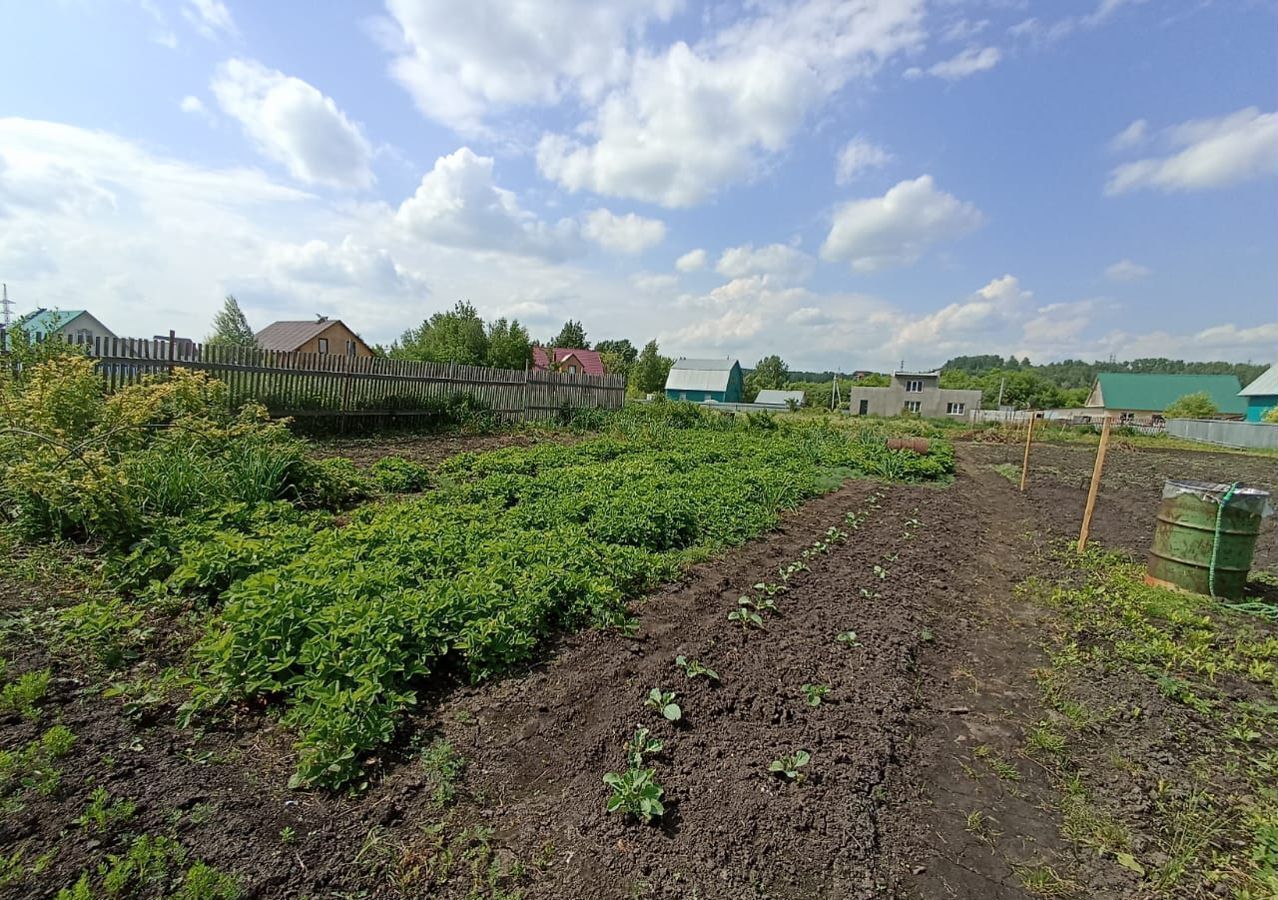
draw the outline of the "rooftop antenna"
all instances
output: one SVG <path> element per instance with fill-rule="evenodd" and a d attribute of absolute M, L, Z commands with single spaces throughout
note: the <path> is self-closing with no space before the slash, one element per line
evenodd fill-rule
<path fill-rule="evenodd" d="M 10 326 L 11 322 L 12 302 L 8 297 L 7 292 L 7 282 L 1 286 L 0 297 L 0 308 L 3 314 L 3 323 L 6 328 Z"/>

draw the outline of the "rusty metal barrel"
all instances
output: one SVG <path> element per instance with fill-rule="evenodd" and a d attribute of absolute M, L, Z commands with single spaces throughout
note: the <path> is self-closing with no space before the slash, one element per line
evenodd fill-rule
<path fill-rule="evenodd" d="M 1262 490 L 1234 485 L 1168 480 L 1158 512 L 1153 542 L 1147 560 L 1146 583 L 1229 599 L 1237 599 L 1243 595 L 1263 515 L 1267 515 L 1269 494 Z"/>

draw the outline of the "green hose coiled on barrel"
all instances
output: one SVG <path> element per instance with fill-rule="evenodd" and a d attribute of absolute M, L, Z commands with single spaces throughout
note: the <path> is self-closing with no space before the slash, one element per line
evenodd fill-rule
<path fill-rule="evenodd" d="M 1213 538 L 1213 544 L 1209 567 L 1209 593 L 1211 597 L 1216 598 L 1215 584 L 1217 557 L 1220 543 L 1221 529 L 1226 506 L 1239 486 L 1240 482 L 1234 482 L 1219 501 Z"/>

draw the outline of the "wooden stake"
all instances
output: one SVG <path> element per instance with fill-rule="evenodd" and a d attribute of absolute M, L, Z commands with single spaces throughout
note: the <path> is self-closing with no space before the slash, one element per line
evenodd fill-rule
<path fill-rule="evenodd" d="M 1025 492 L 1028 472 L 1028 463 L 1034 427 L 1034 410 L 1029 410 L 1029 421 L 1024 452 L 1020 489 L 1021 493 Z"/>
<path fill-rule="evenodd" d="M 1080 554 L 1084 552 L 1096 501 L 1111 427 L 1111 418 L 1107 416 L 1104 420 L 1088 496 L 1081 527 L 1077 550 Z"/>

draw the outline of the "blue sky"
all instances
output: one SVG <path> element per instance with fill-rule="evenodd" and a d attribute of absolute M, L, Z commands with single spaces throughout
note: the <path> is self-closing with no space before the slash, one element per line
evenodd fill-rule
<path fill-rule="evenodd" d="M 514 315 L 545 339 L 567 318 L 582 319 L 591 338 L 657 339 L 671 355 L 782 356 L 796 368 L 930 367 L 961 353 L 995 352 L 1047 359 L 1154 356 L 1271 360 L 1278 354 L 1276 215 L 1278 208 L 1275 11 L 1273 3 L 1119 0 L 1037 3 L 1011 0 L 811 0 L 704 5 L 676 0 L 469 2 L 398 0 L 360 5 L 222 0 L 67 0 L 5 7 L 7 78 L 0 82 L 0 274 L 21 309 L 88 307 L 119 334 L 205 333 L 223 294 L 234 291 L 254 326 L 321 313 L 341 317 L 372 341 L 386 342 L 433 312 L 469 298 L 488 316 Z"/>

